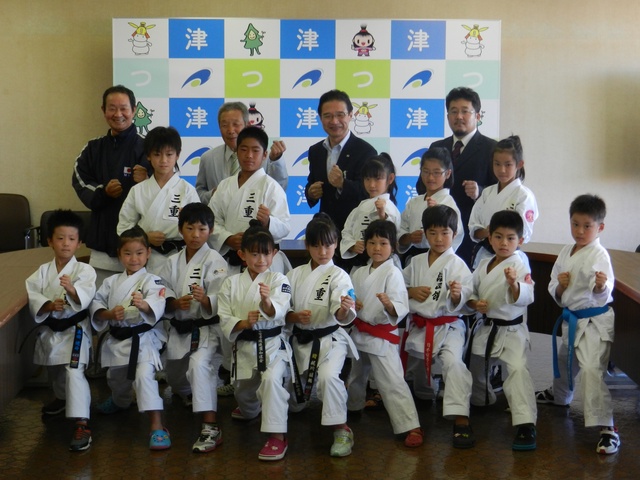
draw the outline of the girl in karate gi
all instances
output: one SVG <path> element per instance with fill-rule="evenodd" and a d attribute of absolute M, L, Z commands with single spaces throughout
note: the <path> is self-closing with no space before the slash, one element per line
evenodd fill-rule
<path fill-rule="evenodd" d="M 488 240 L 489 234 L 489 224 L 493 214 L 502 210 L 516 210 L 521 216 L 524 223 L 524 238 L 523 243 L 527 243 L 531 238 L 534 223 L 538 216 L 538 209 L 534 193 L 522 184 L 525 178 L 523 150 L 519 136 L 513 135 L 497 143 L 494 149 L 493 158 L 493 171 L 498 183 L 485 188 L 473 207 L 470 215 L 469 226 L 469 233 L 473 241 L 478 243 L 474 250 L 473 270 L 477 267 L 482 259 L 490 258 L 494 253 Z M 528 260 L 525 254 L 517 250 L 524 263 L 528 265 Z"/>
<path fill-rule="evenodd" d="M 383 152 L 379 155 L 367 160 L 362 168 L 362 175 L 364 187 L 370 197 L 362 201 L 348 216 L 343 230 L 340 245 L 341 257 L 347 261 L 348 266 L 355 266 L 364 265 L 367 260 L 365 249 L 364 232 L 369 224 L 375 219 L 387 219 L 391 221 L 399 228 L 401 219 L 401 215 L 396 206 L 396 199 L 397 185 L 395 179 L 395 169 L 392 159 L 388 154 Z"/>
<path fill-rule="evenodd" d="M 397 242 L 396 226 L 388 220 L 374 220 L 366 229 L 364 239 L 369 260 L 367 265 L 354 271 L 351 275 L 356 295 L 356 306 L 357 316 L 350 334 L 358 349 L 360 357 L 354 364 L 349 381 L 348 396 L 348 410 L 361 410 L 365 404 L 366 386 L 369 372 L 372 372 L 390 418 L 394 434 L 408 432 L 404 442 L 407 447 L 417 447 L 423 444 L 423 432 L 420 426 L 418 416 L 411 392 L 403 376 L 403 369 L 398 348 L 400 338 L 397 325 L 409 312 L 409 301 L 401 270 L 395 266 L 391 257 Z"/>
<path fill-rule="evenodd" d="M 439 147 L 435 147 L 430 149 L 422 155 L 420 165 L 420 177 L 426 188 L 426 193 L 413 198 L 408 202 L 401 216 L 401 222 L 398 235 L 399 239 L 398 249 L 399 253 L 404 254 L 403 265 L 407 265 L 415 255 L 426 252 L 429 247 L 422 225 L 423 212 L 429 207 L 441 204 L 449 206 L 456 212 L 458 219 L 457 232 L 452 245 L 455 252 L 464 239 L 464 232 L 460 212 L 454 199 L 450 194 L 450 188 L 453 184 L 453 167 L 451 159 L 451 155 L 447 149 Z"/>
<path fill-rule="evenodd" d="M 258 416 L 262 410 L 261 430 L 270 436 L 258 456 L 259 460 L 272 461 L 283 459 L 289 446 L 286 438 L 289 393 L 283 382 L 290 366 L 291 350 L 282 331 L 285 321 L 285 315 L 290 304 L 291 288 L 287 279 L 282 273 L 269 271 L 275 252 L 275 243 L 269 231 L 257 220 L 251 220 L 249 228 L 243 234 L 238 254 L 247 266 L 244 272 L 228 277 L 223 283 L 218 296 L 218 312 L 223 333 L 229 341 L 234 342 L 232 377 L 234 381 L 234 394 L 239 406 L 232 412 L 232 417 L 238 420 L 250 420 Z"/>
<path fill-rule="evenodd" d="M 178 229 L 178 219 L 181 208 L 187 204 L 200 201 L 195 188 L 179 176 L 177 163 L 181 150 L 182 143 L 179 133 L 172 127 L 156 127 L 147 134 L 144 143 L 145 152 L 153 168 L 153 176 L 134 186 L 129 193 L 120 211 L 117 233 L 119 234 L 137 225 L 147 233 L 152 250 L 147 268 L 150 273 L 158 274 L 164 264 L 168 255 L 183 248 L 184 243 Z"/>
<path fill-rule="evenodd" d="M 353 285 L 347 273 L 333 263 L 333 255 L 337 247 L 338 235 L 336 226 L 325 213 L 316 214 L 306 229 L 305 245 L 311 256 L 311 261 L 290 271 L 288 275 L 293 291 L 292 306 L 286 317 L 287 323 L 293 325 L 292 344 L 295 357 L 296 371 L 301 375 L 293 381 L 297 382 L 296 397 L 298 404 L 303 404 L 309 399 L 313 386 L 317 381 L 317 396 L 323 402 L 321 424 L 332 427 L 334 431 L 334 441 L 330 451 L 331 456 L 342 457 L 350 454 L 354 443 L 353 433 L 347 424 L 347 392 L 344 381 L 339 376 L 348 353 L 357 357 L 357 351 L 349 335 L 341 326 L 350 324 L 355 318 Z"/>
<path fill-rule="evenodd" d="M 171 442 L 169 435 L 162 422 L 163 401 L 158 392 L 158 384 L 155 378 L 156 372 L 162 368 L 159 351 L 166 340 L 165 332 L 158 322 L 164 313 L 166 290 L 160 278 L 147 272 L 145 266 L 151 254 L 149 243 L 146 233 L 138 226 L 120 234 L 118 257 L 126 271 L 107 278 L 97 292 L 90 309 L 94 328 L 99 331 L 109 327 L 109 333 L 103 345 L 101 357 L 102 366 L 109 367 L 106 378 L 112 394 L 105 402 L 98 405 L 98 411 L 104 414 L 112 414 L 127 409 L 133 400 L 132 386 L 135 390 L 139 412 L 148 412 L 150 422 L 150 436 L 149 445 L 151 450 L 162 450 L 170 448 Z"/>

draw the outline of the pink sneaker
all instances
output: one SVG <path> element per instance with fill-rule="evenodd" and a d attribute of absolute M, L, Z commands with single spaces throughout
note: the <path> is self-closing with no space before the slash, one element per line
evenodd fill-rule
<path fill-rule="evenodd" d="M 276 461 L 282 459 L 285 455 L 288 447 L 288 443 L 286 439 L 282 440 L 274 437 L 270 437 L 260 451 L 258 456 L 259 460 L 268 461 Z"/>

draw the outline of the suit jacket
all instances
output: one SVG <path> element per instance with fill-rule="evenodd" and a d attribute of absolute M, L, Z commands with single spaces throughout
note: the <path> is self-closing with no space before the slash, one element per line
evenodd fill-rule
<path fill-rule="evenodd" d="M 320 211 L 328 214 L 333 220 L 341 233 L 348 215 L 360 202 L 368 197 L 364 187 L 361 175 L 361 169 L 366 160 L 378 154 L 370 144 L 351 133 L 340 154 L 337 164 L 346 175 L 343 188 L 341 193 L 329 183 L 327 175 L 327 151 L 323 145 L 323 141 L 316 143 L 309 148 L 309 173 L 305 193 L 309 206 L 314 207 L 318 201 L 310 199 L 308 195 L 308 189 L 310 185 L 318 181 L 323 181 L 323 195 L 320 200 Z"/>
<path fill-rule="evenodd" d="M 468 225 L 471 211 L 475 201 L 466 195 L 462 182 L 466 180 L 474 180 L 479 186 L 481 192 L 484 187 L 497 183 L 492 167 L 492 156 L 496 141 L 483 135 L 477 130 L 474 135 L 454 163 L 453 174 L 454 183 L 450 191 L 461 213 L 465 236 L 463 242 L 456 252 L 463 259 L 470 265 L 473 248 L 475 244 L 469 237 Z M 453 148 L 453 136 L 433 142 L 429 148 L 439 147 L 444 148 L 451 152 Z M 423 194 L 426 190 L 419 176 L 416 186 L 418 193 Z"/>

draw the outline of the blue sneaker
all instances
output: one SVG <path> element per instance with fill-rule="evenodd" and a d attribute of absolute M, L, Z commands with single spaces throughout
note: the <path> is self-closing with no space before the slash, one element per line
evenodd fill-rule
<path fill-rule="evenodd" d="M 108 399 L 101 403 L 97 405 L 97 411 L 102 414 L 107 415 L 114 414 L 128 409 L 130 406 L 125 407 L 121 407 L 114 403 L 112 396 L 108 398 Z"/>

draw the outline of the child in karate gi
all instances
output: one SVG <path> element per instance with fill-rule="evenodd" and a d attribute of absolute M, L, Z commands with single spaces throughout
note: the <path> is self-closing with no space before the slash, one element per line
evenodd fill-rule
<path fill-rule="evenodd" d="M 347 354 L 357 357 L 357 350 L 348 333 L 341 326 L 350 324 L 356 317 L 352 282 L 347 273 L 332 263 L 338 240 L 338 231 L 332 220 L 324 212 L 314 216 L 306 228 L 305 245 L 311 256 L 310 263 L 298 267 L 287 273 L 293 289 L 292 306 L 286 317 L 287 323 L 293 325 L 291 340 L 297 372 L 294 379 L 298 384 L 296 391 L 297 402 L 302 405 L 309 399 L 313 386 L 317 381 L 317 394 L 322 403 L 321 425 L 332 426 L 334 433 L 334 441 L 330 450 L 330 456 L 341 457 L 350 455 L 354 442 L 353 433 L 347 424 L 347 390 L 340 376 Z"/>
<path fill-rule="evenodd" d="M 26 288 L 29 299 L 29 309 L 36 323 L 46 326 L 39 331 L 34 354 L 34 363 L 47 366 L 55 397 L 54 401 L 44 406 L 42 410 L 43 415 L 55 415 L 64 411 L 67 418 L 75 418 L 76 422 L 69 450 L 78 452 L 88 449 L 92 443 L 91 430 L 88 425 L 91 399 L 90 388 L 84 373 L 88 363 L 91 346 L 91 334 L 88 309 L 96 291 L 96 273 L 92 266 L 76 261 L 75 253 L 81 244 L 82 219 L 69 210 L 56 210 L 48 219 L 47 229 L 49 233 L 48 242 L 54 253 L 54 260 L 43 265 L 26 280 Z"/>
<path fill-rule="evenodd" d="M 554 379 L 552 388 L 536 393 L 537 402 L 568 406 L 573 398 L 573 381 L 580 370 L 580 390 L 584 405 L 584 421 L 586 427 L 600 427 L 600 437 L 596 450 L 599 454 L 616 454 L 621 444 L 617 429 L 614 425 L 611 396 L 604 379 L 607 369 L 611 347 L 614 339 L 614 311 L 610 306 L 615 279 L 608 251 L 600 244 L 599 235 L 603 230 L 606 207 L 604 201 L 597 196 L 585 194 L 577 197 L 570 205 L 570 216 L 571 234 L 576 243 L 567 245 L 562 249 L 552 269 L 549 292 L 563 311 L 554 328 L 553 342 L 554 360 Z M 562 342 L 556 357 L 556 331 L 562 321 Z"/>
<path fill-rule="evenodd" d="M 239 406 L 232 412 L 232 417 L 239 420 L 250 420 L 258 416 L 262 410 L 261 430 L 270 436 L 258 455 L 259 460 L 272 461 L 283 459 L 289 446 L 286 437 L 289 393 L 284 384 L 285 377 L 290 366 L 290 349 L 282 331 L 291 295 L 291 286 L 283 274 L 269 270 L 275 253 L 275 243 L 271 234 L 258 220 L 252 220 L 249 228 L 243 234 L 238 254 L 248 267 L 244 272 L 229 277 L 224 281 L 218 296 L 218 310 L 224 335 L 234 344 L 232 370 L 232 377 L 234 381 L 234 394 Z"/>
<path fill-rule="evenodd" d="M 405 283 L 408 289 L 410 312 L 404 349 L 408 353 L 407 372 L 412 374 L 415 397 L 427 399 L 432 395 L 432 381 L 431 369 L 432 359 L 441 359 L 443 378 L 446 384 L 443 400 L 443 418 L 454 419 L 453 434 L 453 447 L 458 448 L 470 448 L 474 446 L 475 440 L 469 421 L 470 402 L 472 385 L 472 377 L 463 361 L 466 338 L 466 324 L 460 316 L 471 293 L 471 273 L 465 262 L 455 254 L 453 244 L 458 232 L 459 218 L 455 210 L 446 205 L 434 205 L 424 210 L 422 216 L 423 231 L 430 247 L 428 252 L 416 255 L 403 271 Z"/>
<path fill-rule="evenodd" d="M 403 444 L 408 447 L 417 447 L 423 444 L 423 435 L 414 401 L 409 388 L 403 377 L 403 369 L 398 348 L 400 341 L 397 324 L 409 313 L 409 302 L 401 271 L 395 266 L 391 257 L 397 242 L 397 231 L 393 222 L 379 219 L 370 223 L 364 234 L 365 247 L 369 260 L 366 265 L 352 272 L 351 276 L 356 296 L 356 308 L 357 316 L 350 334 L 358 350 L 360 358 L 354 362 L 348 384 L 348 409 L 354 411 L 361 410 L 365 405 L 367 379 L 370 372 L 375 376 L 377 386 L 390 418 L 394 434 L 407 433 Z"/>
<path fill-rule="evenodd" d="M 387 219 L 393 222 L 396 228 L 400 228 L 401 215 L 396 206 L 396 199 L 397 185 L 395 179 L 395 169 L 392 159 L 388 154 L 384 152 L 364 162 L 362 169 L 362 175 L 364 186 L 369 198 L 362 201 L 348 216 L 341 234 L 340 249 L 341 256 L 346 262 L 347 267 L 364 265 L 367 260 L 364 238 L 364 232 L 369 224 L 375 219 Z"/>
<path fill-rule="evenodd" d="M 408 202 L 401 216 L 401 222 L 398 235 L 399 239 L 398 252 L 404 255 L 404 265 L 408 264 L 412 256 L 426 252 L 429 247 L 424 231 L 422 221 L 423 212 L 428 208 L 441 204 L 449 206 L 456 212 L 458 218 L 457 233 L 453 238 L 453 250 L 457 250 L 464 238 L 464 232 L 459 210 L 454 199 L 450 194 L 450 188 L 453 184 L 453 167 L 451 159 L 451 155 L 447 149 L 439 147 L 433 147 L 422 155 L 420 165 L 420 177 L 426 188 L 426 193 L 413 198 Z"/>
<path fill-rule="evenodd" d="M 239 272 L 241 263 L 236 252 L 240 249 L 242 237 L 252 219 L 257 219 L 272 235 L 276 245 L 290 232 L 290 216 L 286 194 L 280 185 L 263 170 L 262 165 L 267 156 L 268 136 L 260 127 L 247 127 L 237 135 L 237 152 L 240 172 L 236 175 L 227 178 L 222 181 L 212 196 L 209 205 L 214 213 L 215 221 L 214 229 L 209 242 L 210 246 L 226 258 L 233 272 Z M 285 254 L 276 250 L 271 270 L 285 273 L 292 268 Z"/>
<path fill-rule="evenodd" d="M 108 327 L 110 332 L 103 345 L 101 357 L 103 367 L 109 367 L 106 379 L 113 395 L 97 407 L 102 414 L 112 414 L 127 409 L 133 400 L 132 386 L 135 390 L 139 411 L 148 413 L 150 421 L 150 435 L 149 446 L 151 450 L 163 450 L 171 447 L 169 433 L 162 424 L 163 401 L 159 394 L 155 373 L 162 368 L 159 351 L 166 340 L 164 329 L 157 323 L 164 313 L 166 288 L 160 278 L 147 272 L 145 266 L 151 254 L 151 249 L 146 233 L 138 226 L 121 233 L 118 257 L 126 271 L 107 278 L 99 289 L 91 305 L 92 324 L 99 332 Z"/>
<path fill-rule="evenodd" d="M 182 208 L 179 218 L 179 230 L 185 242 L 185 249 L 171 256 L 159 274 L 175 294 L 166 299 L 166 315 L 171 317 L 166 354 L 166 367 L 167 379 L 172 391 L 191 404 L 194 413 L 202 412 L 203 421 L 201 433 L 192 448 L 195 453 L 205 453 L 213 450 L 222 443 L 222 434 L 216 420 L 217 402 L 217 380 L 212 364 L 213 356 L 220 344 L 213 326 L 221 322 L 217 313 L 218 293 L 227 273 L 227 263 L 217 252 L 209 248 L 207 242 L 215 219 L 209 207 L 200 203 L 191 203 Z"/>
<path fill-rule="evenodd" d="M 489 242 L 495 252 L 493 256 L 482 261 L 472 276 L 473 292 L 467 305 L 479 313 L 470 339 L 467 355 L 471 354 L 470 369 L 473 379 L 471 404 L 479 406 L 495 403 L 496 397 L 488 381 L 489 369 L 494 359 L 499 359 L 507 367 L 508 373 L 503 388 L 511 412 L 512 422 L 517 431 L 512 446 L 513 450 L 532 450 L 536 448 L 536 432 L 535 425 L 537 414 L 534 388 L 528 368 L 526 350 L 530 347 L 529 332 L 523 316 L 534 297 L 534 286 L 528 265 L 524 264 L 516 251 L 523 241 L 523 220 L 518 212 L 512 210 L 498 211 L 492 216 L 489 226 Z"/>
<path fill-rule="evenodd" d="M 494 148 L 493 159 L 493 171 L 498 183 L 485 188 L 473 207 L 469 221 L 469 233 L 472 240 L 479 243 L 474 249 L 473 269 L 477 268 L 481 260 L 493 256 L 489 240 L 489 230 L 488 226 L 493 214 L 502 210 L 513 210 L 519 213 L 523 220 L 523 243 L 527 243 L 530 239 L 533 232 L 533 225 L 538 216 L 538 209 L 534 193 L 522 184 L 525 177 L 523 151 L 519 136 L 514 135 L 498 142 Z M 524 263 L 529 263 L 526 256 L 523 252 L 517 251 Z"/>
<path fill-rule="evenodd" d="M 179 176 L 179 168 L 177 164 L 181 150 L 182 141 L 178 132 L 172 127 L 156 127 L 149 132 L 145 138 L 144 145 L 145 153 L 153 169 L 153 176 L 134 186 L 127 196 L 120 211 L 117 231 L 119 235 L 126 230 L 138 225 L 147 233 L 152 250 L 147 269 L 150 273 L 157 274 L 166 262 L 166 257 L 185 246 L 178 230 L 178 219 L 180 210 L 184 205 L 199 201 L 199 197 L 194 187 Z"/>

